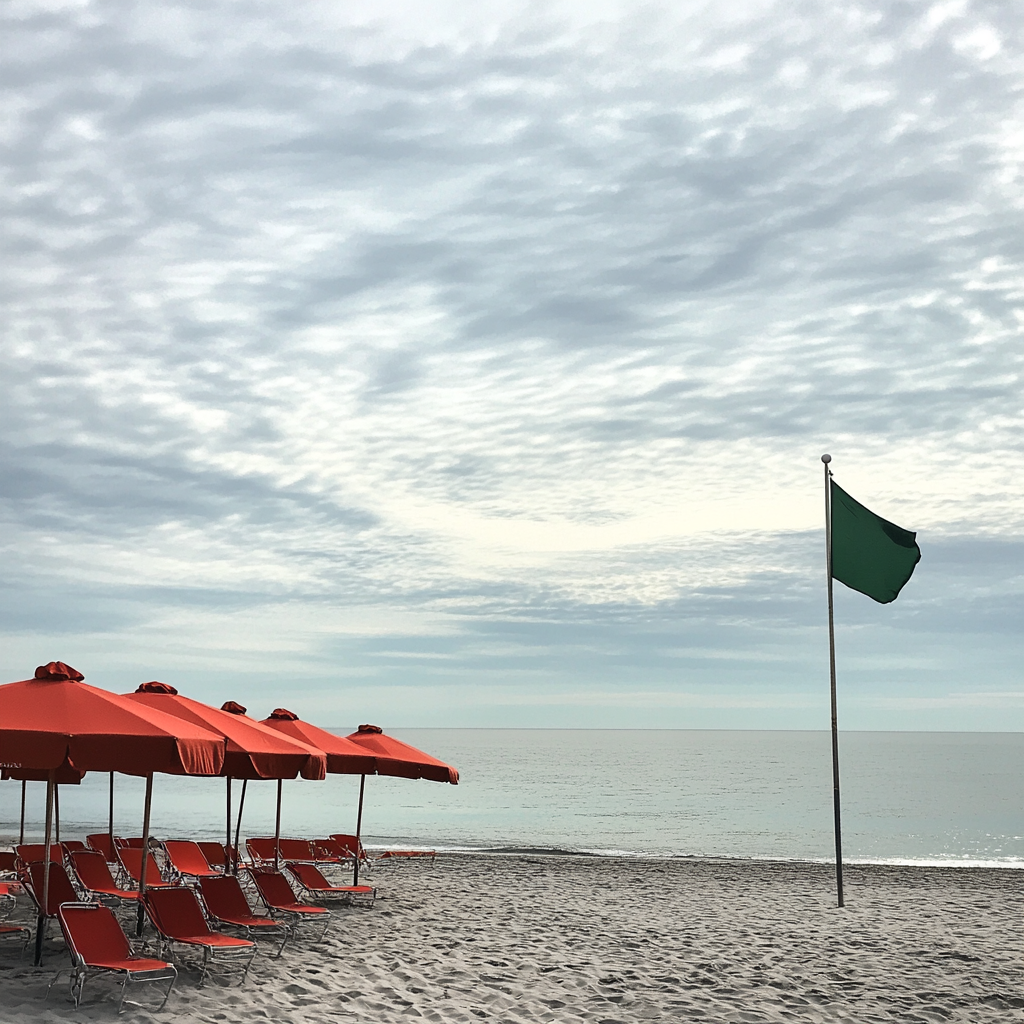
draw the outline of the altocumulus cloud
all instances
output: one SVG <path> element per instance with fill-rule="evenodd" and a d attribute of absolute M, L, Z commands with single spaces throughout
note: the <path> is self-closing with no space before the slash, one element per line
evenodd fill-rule
<path fill-rule="evenodd" d="M 874 508 L 922 532 L 926 558 L 898 603 L 884 610 L 838 595 L 850 725 L 1021 727 L 1020 622 L 1024 493 L 1015 466 L 1021 450 L 1022 60 L 1020 20 L 1006 3 L 765 3 L 723 13 L 706 7 L 504 8 L 473 23 L 441 5 L 339 15 L 332 5 L 10 3 L 3 8 L 2 347 L 0 351 L 4 676 L 20 679 L 39 661 L 62 656 L 98 684 L 124 688 L 156 674 L 210 700 L 242 695 L 262 714 L 286 692 L 304 716 L 341 724 L 372 716 L 399 724 L 825 724 L 819 453 L 831 449 L 840 481 Z"/>

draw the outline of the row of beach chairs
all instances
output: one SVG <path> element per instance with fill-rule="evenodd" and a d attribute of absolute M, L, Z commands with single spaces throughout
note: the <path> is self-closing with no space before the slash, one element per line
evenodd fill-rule
<path fill-rule="evenodd" d="M 322 941 L 331 920 L 331 910 L 319 904 L 337 900 L 371 907 L 377 891 L 371 886 L 336 885 L 325 876 L 324 868 L 349 863 L 363 852 L 354 837 L 336 836 L 324 841 L 252 839 L 246 843 L 247 859 L 219 843 L 167 840 L 144 851 L 141 841 L 102 834 L 87 837 L 87 843 L 73 841 L 51 846 L 46 907 L 42 907 L 46 870 L 44 845 L 24 844 L 9 854 L 0 851 L 0 876 L 12 880 L 0 883 L 0 939 L 10 937 L 26 945 L 31 934 L 27 926 L 2 922 L 16 903 L 12 889 L 25 890 L 46 922 L 58 920 L 71 957 L 71 994 L 78 1007 L 87 975 L 98 972 L 122 976 L 120 1011 L 129 985 L 145 981 L 167 981 L 164 1005 L 177 977 L 174 954 L 199 954 L 200 986 L 211 967 L 240 967 L 244 983 L 261 938 L 274 941 L 278 957 L 299 927 L 316 924 Z M 146 892 L 140 903 L 160 942 L 156 958 L 136 953 L 115 913 L 140 907 L 139 881 L 144 856 L 146 860 Z M 224 928 L 243 935 L 224 935 Z M 285 870 L 275 870 L 275 858 Z"/>

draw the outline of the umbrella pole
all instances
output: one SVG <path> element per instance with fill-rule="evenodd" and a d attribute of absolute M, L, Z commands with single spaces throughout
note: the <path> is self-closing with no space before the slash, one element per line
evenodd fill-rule
<path fill-rule="evenodd" d="M 356 849 L 354 852 L 354 870 L 353 885 L 358 885 L 360 856 L 361 852 L 361 824 L 366 774 L 360 776 L 360 785 L 357 818 L 356 841 Z"/>
<path fill-rule="evenodd" d="M 281 812 L 282 788 L 282 780 L 278 778 L 277 785 L 276 820 L 275 833 L 275 871 L 280 871 L 280 834 Z"/>
<path fill-rule="evenodd" d="M 24 845 L 25 806 L 26 804 L 26 788 L 27 784 L 26 780 L 22 780 L 21 787 L 21 809 L 20 822 L 19 845 Z"/>
<path fill-rule="evenodd" d="M 48 905 L 50 869 L 51 829 L 52 823 L 54 784 L 54 770 L 50 769 L 47 783 L 45 829 L 43 870 L 43 886 L 42 899 L 37 924 L 35 947 L 35 966 L 41 966 L 44 932 L 47 920 L 46 913 Z"/>
<path fill-rule="evenodd" d="M 113 856 L 113 851 L 114 845 L 113 841 L 114 831 L 114 772 L 110 772 L 109 777 L 109 799 L 108 822 L 108 837 L 111 856 Z"/>
<path fill-rule="evenodd" d="M 143 830 L 143 845 L 141 861 L 139 888 L 139 903 L 137 916 L 136 935 L 141 937 L 143 929 L 145 916 L 144 899 L 146 888 L 146 879 L 149 856 L 149 843 L 151 808 L 153 781 L 153 775 L 151 771 L 146 777 Z"/>
<path fill-rule="evenodd" d="M 226 780 L 226 828 L 225 853 L 229 866 L 231 857 L 230 851 L 231 845 L 231 826 L 232 822 L 231 805 L 231 778 L 229 775 Z"/>
<path fill-rule="evenodd" d="M 54 803 L 54 815 L 55 837 L 55 844 L 60 845 L 60 820 L 59 797 L 59 784 L 55 782 L 53 795 Z"/>
<path fill-rule="evenodd" d="M 247 786 L 247 779 L 243 779 L 243 783 L 240 797 L 235 836 L 233 863 L 233 874 L 237 875 L 238 871 L 239 852 L 240 830 L 241 823 Z"/>

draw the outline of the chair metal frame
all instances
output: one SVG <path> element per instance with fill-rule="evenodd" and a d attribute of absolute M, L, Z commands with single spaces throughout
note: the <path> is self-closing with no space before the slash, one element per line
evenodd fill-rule
<path fill-rule="evenodd" d="M 233 875 L 220 875 L 215 878 L 202 879 L 199 883 L 199 892 L 208 917 L 214 925 L 241 929 L 245 931 L 247 938 L 258 942 L 261 935 L 280 936 L 282 941 L 274 956 L 279 958 L 294 933 L 294 925 L 267 915 L 258 915 L 253 912 L 239 878 Z M 215 909 L 214 904 L 218 898 L 213 890 L 233 886 L 236 891 L 235 899 L 245 905 L 245 912 L 240 909 L 224 911 L 222 903 Z"/>
<path fill-rule="evenodd" d="M 278 913 L 288 915 L 296 926 L 303 922 L 315 920 L 324 920 L 324 926 L 318 941 L 322 941 L 326 935 L 331 919 L 331 911 L 326 908 L 300 902 L 297 898 L 286 876 L 281 871 L 275 871 L 271 868 L 253 868 L 250 872 L 260 897 L 271 916 L 276 916 Z M 289 901 L 275 901 L 270 898 L 267 887 L 261 884 L 261 879 L 272 879 L 279 878 L 293 898 Z"/>
<path fill-rule="evenodd" d="M 108 914 L 117 923 L 111 909 L 98 903 L 82 902 L 61 904 L 57 913 L 72 962 L 71 967 L 58 970 L 47 987 L 45 998 L 49 997 L 50 990 L 63 973 L 70 973 L 70 988 L 75 1008 L 79 1008 L 86 980 L 90 972 L 124 974 L 118 1006 L 118 1013 L 123 1012 L 128 983 L 169 980 L 169 985 L 157 1012 L 162 1011 L 168 1000 L 178 975 L 177 968 L 171 963 L 137 955 L 128 937 L 124 935 L 128 956 L 123 958 L 125 963 L 134 960 L 147 963 L 162 962 L 164 967 L 133 971 L 127 967 L 88 963 L 75 940 L 73 929 L 68 923 L 68 914 L 89 911 Z"/>
<path fill-rule="evenodd" d="M 124 888 L 118 885 L 118 880 L 110 873 L 109 864 L 101 851 L 90 849 L 69 852 L 68 861 L 78 882 L 78 889 L 88 897 L 87 901 L 122 907 L 130 906 L 137 907 L 138 891 Z M 90 861 L 101 867 L 109 880 L 109 884 L 96 885 L 96 878 L 87 879 L 81 868 Z"/>
<path fill-rule="evenodd" d="M 210 864 L 197 842 L 190 840 L 164 840 L 161 845 L 169 868 L 175 877 L 175 881 L 183 884 L 185 879 L 193 879 L 197 881 L 205 877 L 218 877 L 221 873 Z M 197 855 L 200 862 L 189 863 L 181 854 L 195 858 Z M 196 870 L 188 870 L 189 866 Z M 187 849 L 194 846 L 194 850 Z"/>
<path fill-rule="evenodd" d="M 285 867 L 305 893 L 317 899 L 327 900 L 331 899 L 342 900 L 353 905 L 372 907 L 376 896 L 376 888 L 371 886 L 332 886 L 316 865 L 288 862 Z"/>
<path fill-rule="evenodd" d="M 173 955 L 173 946 L 179 945 L 203 950 L 198 986 L 202 988 L 212 962 L 244 962 L 244 968 L 240 985 L 244 983 L 258 948 L 255 942 L 223 935 L 211 929 L 197 895 L 191 888 L 184 886 L 172 886 L 147 891 L 143 900 L 146 911 L 159 935 L 161 951 L 166 951 Z M 179 898 L 181 892 L 193 901 L 204 930 L 184 936 L 173 934 L 166 920 L 162 921 L 158 904 L 162 899 Z M 225 945 L 213 939 L 220 939 L 233 944 Z"/>

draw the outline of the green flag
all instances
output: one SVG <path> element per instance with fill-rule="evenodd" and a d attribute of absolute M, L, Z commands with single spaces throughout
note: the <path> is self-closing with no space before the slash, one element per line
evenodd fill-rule
<path fill-rule="evenodd" d="M 882 604 L 893 602 L 909 579 L 921 557 L 915 534 L 881 518 L 855 500 L 831 479 L 831 496 L 832 578 Z"/>

